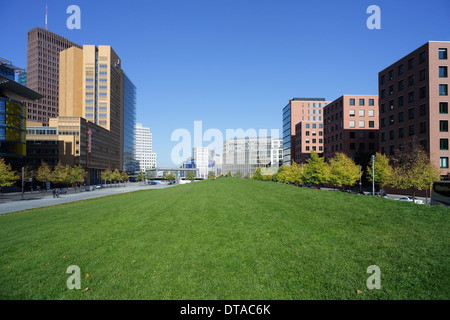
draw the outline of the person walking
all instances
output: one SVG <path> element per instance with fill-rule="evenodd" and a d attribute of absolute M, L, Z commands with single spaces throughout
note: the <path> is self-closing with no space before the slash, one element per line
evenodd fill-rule
<path fill-rule="evenodd" d="M 56 196 L 56 191 L 54 188 L 52 192 L 53 198 L 57 197 Z"/>

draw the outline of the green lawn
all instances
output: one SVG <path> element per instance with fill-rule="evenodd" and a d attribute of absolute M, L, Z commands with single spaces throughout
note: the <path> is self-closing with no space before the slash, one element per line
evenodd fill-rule
<path fill-rule="evenodd" d="M 0 216 L 0 299 L 303 299 L 450 299 L 449 236 L 449 208 L 433 207 L 338 192 L 315 190 L 267 182 L 229 178 L 220 178 L 214 181 L 206 181 L 159 190 L 147 190 Z M 65 271 L 70 264 L 79 266 L 82 274 L 81 290 L 69 290 L 65 284 L 69 276 Z M 368 290 L 365 282 L 370 275 L 366 271 L 369 265 L 378 265 L 381 271 L 381 289 Z"/>

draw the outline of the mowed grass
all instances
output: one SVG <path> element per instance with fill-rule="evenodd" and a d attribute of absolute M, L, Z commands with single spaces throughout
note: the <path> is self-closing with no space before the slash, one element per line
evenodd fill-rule
<path fill-rule="evenodd" d="M 292 299 L 449 299 L 449 208 L 431 207 L 329 191 L 314 190 L 273 183 L 231 178 L 220 178 L 214 181 L 205 181 L 159 190 L 147 190 L 0 216 L 0 299 Z M 65 284 L 70 275 L 65 272 L 71 264 L 81 268 L 81 290 L 69 290 Z M 368 277 L 367 268 L 375 264 L 381 269 L 381 289 L 368 290 L 366 283 Z"/>

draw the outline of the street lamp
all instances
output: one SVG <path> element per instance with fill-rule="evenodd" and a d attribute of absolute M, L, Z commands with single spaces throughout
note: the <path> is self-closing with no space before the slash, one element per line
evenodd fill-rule
<path fill-rule="evenodd" d="M 362 190 L 362 184 L 361 179 L 362 173 L 361 175 L 362 171 L 361 173 L 362 169 L 362 166 L 361 165 L 359 166 L 360 172 L 360 179 L 359 183 L 360 189 L 360 193 Z"/>
<path fill-rule="evenodd" d="M 375 186 L 374 177 L 374 167 L 375 155 L 372 155 L 372 195 L 374 195 Z"/>

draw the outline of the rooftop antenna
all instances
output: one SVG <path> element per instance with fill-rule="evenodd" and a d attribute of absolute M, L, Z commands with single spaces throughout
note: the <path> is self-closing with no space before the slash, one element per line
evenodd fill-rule
<path fill-rule="evenodd" d="M 46 6 L 45 21 L 45 28 L 47 31 L 47 4 Z"/>

